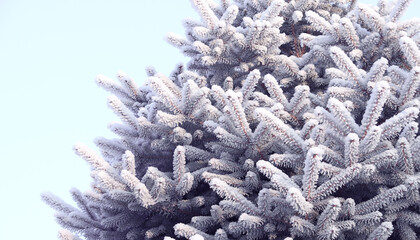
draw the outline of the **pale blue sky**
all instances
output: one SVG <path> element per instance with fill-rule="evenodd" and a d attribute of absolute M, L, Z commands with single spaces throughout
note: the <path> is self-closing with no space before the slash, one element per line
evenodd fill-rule
<path fill-rule="evenodd" d="M 95 149 L 92 140 L 98 136 L 112 137 L 107 127 L 108 123 L 117 119 L 106 106 L 106 98 L 109 94 L 96 86 L 94 79 L 97 74 L 103 74 L 113 78 L 120 69 L 141 83 L 146 78 L 144 68 L 151 65 L 164 74 L 169 74 L 176 63 L 187 61 L 178 51 L 163 40 L 167 32 L 184 33 L 181 20 L 190 17 L 198 18 L 191 8 L 190 0 L 0 0 L 0 109 L 1 113 L 0 126 L 0 214 L 0 239 L 9 240 L 21 239 L 50 240 L 56 239 L 58 227 L 53 218 L 53 211 L 42 203 L 39 196 L 40 192 L 50 191 L 69 200 L 68 190 L 73 186 L 83 190 L 88 189 L 90 183 L 89 168 L 85 162 L 73 153 L 72 147 L 75 142 L 83 142 Z M 414 0 L 406 17 L 416 16 L 415 10 L 420 8 L 419 0 Z M 375 3 L 377 2 L 363 0 L 358 2 Z"/>

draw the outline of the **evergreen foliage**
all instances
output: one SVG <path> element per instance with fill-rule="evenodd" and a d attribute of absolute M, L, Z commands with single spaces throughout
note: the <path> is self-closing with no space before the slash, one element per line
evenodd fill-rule
<path fill-rule="evenodd" d="M 238 239 L 317 239 L 321 240 L 346 239 L 399 239 L 416 240 L 420 235 L 420 137 L 418 132 L 420 99 L 420 20 L 398 21 L 411 0 L 379 1 L 375 7 L 357 3 L 353 0 L 222 0 L 218 4 L 212 0 L 191 0 L 202 20 L 185 20 L 185 37 L 169 34 L 167 40 L 191 59 L 186 66 L 178 65 L 168 78 L 149 67 L 147 82 L 140 87 L 124 73 L 118 73 L 118 82 L 99 75 L 96 83 L 113 94 L 108 100 L 109 106 L 122 121 L 108 126 L 119 137 L 115 139 L 96 138 L 95 142 L 101 152 L 101 156 L 79 143 L 74 148 L 76 154 L 91 164 L 92 189 L 83 193 L 76 189 L 70 191 L 79 208 L 67 204 L 51 193 L 44 193 L 42 197 L 56 212 L 56 220 L 64 229 L 58 235 L 63 240 L 90 239 L 166 239 L 215 240 Z"/>

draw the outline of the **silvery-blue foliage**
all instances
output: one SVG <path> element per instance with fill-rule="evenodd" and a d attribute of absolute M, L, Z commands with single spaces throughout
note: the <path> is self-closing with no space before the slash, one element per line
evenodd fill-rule
<path fill-rule="evenodd" d="M 179 65 L 169 77 L 149 68 L 146 84 L 140 87 L 124 73 L 118 73 L 118 82 L 99 75 L 96 83 L 113 94 L 107 103 L 121 119 L 121 123 L 113 123 L 108 127 L 120 138 L 113 139 L 97 138 L 95 142 L 101 152 L 100 156 L 82 144 L 74 146 L 74 151 L 91 165 L 92 189 L 83 193 L 76 189 L 70 191 L 79 208 L 69 205 L 50 193 L 43 194 L 43 199 L 57 211 L 56 220 L 65 229 L 58 234 L 62 240 L 91 239 L 208 239 L 212 240 L 241 239 L 417 239 L 420 235 L 420 138 L 418 132 L 420 99 L 420 23 L 418 19 L 399 21 L 410 0 L 389 1 L 380 0 L 376 6 L 357 4 L 354 0 L 221 0 L 191 0 L 201 17 L 201 21 L 185 20 L 186 37 L 169 34 L 167 40 L 191 58 L 186 67 Z"/>

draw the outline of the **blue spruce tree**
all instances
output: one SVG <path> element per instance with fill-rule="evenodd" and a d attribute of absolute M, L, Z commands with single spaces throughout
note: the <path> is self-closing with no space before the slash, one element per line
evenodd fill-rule
<path fill-rule="evenodd" d="M 83 193 L 76 189 L 70 190 L 78 209 L 50 193 L 43 193 L 42 198 L 57 211 L 55 218 L 64 229 L 58 234 L 61 240 L 96 239 L 126 240 L 153 239 L 225 240 L 230 239 L 315 239 L 319 240 L 370 239 L 399 239 L 414 240 L 420 238 L 420 137 L 418 132 L 420 100 L 420 20 L 399 21 L 410 0 L 380 1 L 375 7 L 357 3 L 353 0 L 222 0 L 218 3 L 212 0 L 191 0 L 202 21 L 185 20 L 185 37 L 169 34 L 167 40 L 191 59 L 187 64 L 177 66 L 169 77 L 149 68 L 147 82 L 141 87 L 123 73 L 119 73 L 117 82 L 102 76 L 97 76 L 97 83 L 112 94 L 107 103 L 121 119 L 121 123 L 113 123 L 108 128 L 120 137 L 116 139 L 97 138 L 95 142 L 101 152 L 101 156 L 80 143 L 74 147 L 75 153 L 90 164 L 93 178 L 92 189 Z"/>

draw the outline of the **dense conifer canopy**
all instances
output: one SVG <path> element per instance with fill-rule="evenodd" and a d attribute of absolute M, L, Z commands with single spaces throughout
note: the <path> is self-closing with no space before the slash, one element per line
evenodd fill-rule
<path fill-rule="evenodd" d="M 417 239 L 420 235 L 420 139 L 418 131 L 420 68 L 420 23 L 419 19 L 399 21 L 410 0 L 389 1 L 380 0 L 376 6 L 357 4 L 354 0 L 221 0 L 191 0 L 202 20 L 185 20 L 185 36 L 167 35 L 168 42 L 191 58 L 186 65 L 177 65 L 170 76 L 162 75 L 151 68 L 147 69 L 148 79 L 141 87 L 124 73 L 118 73 L 118 82 L 103 76 L 97 76 L 97 84 L 112 93 L 107 103 L 121 119 L 121 123 L 111 123 L 108 128 L 119 137 L 115 139 L 96 138 L 95 142 L 101 152 L 101 156 L 81 144 L 74 146 L 75 153 L 91 165 L 92 189 L 82 193 L 76 189 L 70 190 L 78 209 L 64 202 L 51 193 L 43 193 L 42 198 L 57 211 L 55 218 L 64 229 L 58 234 L 62 240 L 95 239 L 129 240 L 144 239 L 205 239 L 214 240 L 241 239 L 317 239 L 321 240 L 346 239 Z"/>

